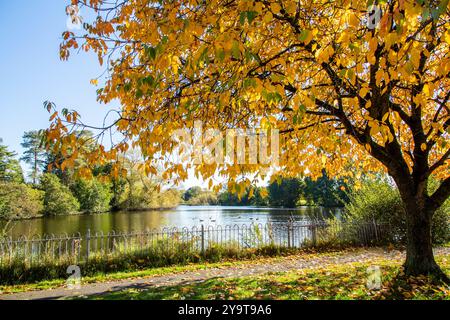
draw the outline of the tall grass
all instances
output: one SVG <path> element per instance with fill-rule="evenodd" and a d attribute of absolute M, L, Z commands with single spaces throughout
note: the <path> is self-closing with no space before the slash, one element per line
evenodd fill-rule
<path fill-rule="evenodd" d="M 68 254 L 55 260 L 51 254 L 43 255 L 39 261 L 23 260 L 19 255 L 15 255 L 10 259 L 3 259 L 0 268 L 0 285 L 13 285 L 36 282 L 45 280 L 64 279 L 68 278 L 67 268 L 72 265 L 78 265 L 82 272 L 82 276 L 92 276 L 96 274 L 124 271 L 134 271 L 149 268 L 163 267 L 175 265 L 185 265 L 190 263 L 211 262 L 217 262 L 227 259 L 241 259 L 265 256 L 277 255 L 294 251 L 287 248 L 271 245 L 262 246 L 257 248 L 242 248 L 235 242 L 223 243 L 209 243 L 203 252 L 196 250 L 192 243 L 180 241 L 173 241 L 173 239 L 161 239 L 145 246 L 138 244 L 129 245 L 119 244 L 114 253 L 95 252 L 91 254 L 88 261 L 79 262 L 78 254 Z"/>

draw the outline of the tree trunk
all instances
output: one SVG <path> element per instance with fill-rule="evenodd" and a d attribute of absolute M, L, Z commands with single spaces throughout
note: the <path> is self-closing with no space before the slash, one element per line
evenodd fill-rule
<path fill-rule="evenodd" d="M 406 205 L 407 239 L 406 261 L 404 265 L 406 274 L 411 276 L 426 275 L 431 275 L 447 282 L 450 281 L 437 264 L 434 258 L 432 243 L 432 233 L 431 235 L 432 218 L 434 213 L 419 205 L 420 202 L 416 201 L 410 201 Z"/>

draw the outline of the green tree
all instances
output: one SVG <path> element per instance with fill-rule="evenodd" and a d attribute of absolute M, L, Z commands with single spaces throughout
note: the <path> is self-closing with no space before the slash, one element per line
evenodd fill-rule
<path fill-rule="evenodd" d="M 268 206 L 269 204 L 269 199 L 265 196 L 262 194 L 266 193 L 266 188 L 260 187 L 256 187 L 258 188 L 255 188 L 253 197 L 250 198 L 250 205 L 257 206 Z"/>
<path fill-rule="evenodd" d="M 78 212 L 80 209 L 80 205 L 76 198 L 72 194 L 70 190 L 67 186 L 63 185 L 57 176 L 53 174 L 44 174 L 41 178 L 41 189 L 45 191 L 44 198 L 44 211 L 46 215 L 57 215 L 72 214 Z"/>
<path fill-rule="evenodd" d="M 216 205 L 218 204 L 218 200 L 217 195 L 213 192 L 209 191 L 201 190 L 202 191 L 198 194 L 194 196 L 190 197 L 190 198 L 187 202 L 187 204 L 196 206 L 207 205 Z"/>
<path fill-rule="evenodd" d="M 301 192 L 302 198 L 310 204 L 318 206 L 327 207 L 338 207 L 343 206 L 349 200 L 345 191 L 348 187 L 343 179 L 330 179 L 324 170 L 322 177 L 321 175 L 316 181 L 309 177 L 306 177 L 303 181 Z"/>
<path fill-rule="evenodd" d="M 39 176 L 43 171 L 47 155 L 43 142 L 43 135 L 42 131 L 29 131 L 24 133 L 23 137 L 23 141 L 21 145 L 25 150 L 20 160 L 30 165 L 32 169 L 30 176 L 34 184 L 36 184 Z"/>
<path fill-rule="evenodd" d="M 80 209 L 85 212 L 91 212 L 96 213 L 101 212 L 105 212 L 110 210 L 110 203 L 113 195 L 112 194 L 111 187 L 109 183 L 101 182 L 97 177 L 92 179 L 78 179 L 71 187 L 72 192 L 77 199 L 80 204 Z"/>
<path fill-rule="evenodd" d="M 23 172 L 19 162 L 15 157 L 18 155 L 16 153 L 8 150 L 7 146 L 1 144 L 3 141 L 0 137 L 0 181 L 15 182 L 20 183 L 24 181 L 23 176 Z"/>
<path fill-rule="evenodd" d="M 11 219 L 30 218 L 35 217 L 42 213 L 43 209 L 43 192 L 32 188 L 25 184 L 13 182 L 0 182 L 0 218 L 9 220 Z"/>
<path fill-rule="evenodd" d="M 297 178 L 281 178 L 281 177 L 270 184 L 268 188 L 269 194 L 269 202 L 271 206 L 287 207 L 291 208 L 296 207 L 297 202 L 299 199 L 301 192 L 301 181 Z"/>
<path fill-rule="evenodd" d="M 218 197 L 219 204 L 223 206 L 238 206 L 242 205 L 242 201 L 241 200 L 236 193 L 234 193 L 227 191 L 223 191 L 225 192 L 221 192 Z"/>
<path fill-rule="evenodd" d="M 396 243 L 407 244 L 407 225 L 405 219 L 406 213 L 398 189 L 385 180 L 369 180 L 363 181 L 361 188 L 350 187 L 348 192 L 350 201 L 345 207 L 346 219 L 352 223 L 346 224 L 351 228 L 350 232 L 358 232 L 358 226 L 362 223 L 371 223 L 374 221 L 389 227 L 384 227 L 384 241 L 388 243 Z M 438 209 L 432 220 L 431 236 L 434 244 L 444 243 L 450 241 L 450 199 L 448 199 L 441 208 Z M 435 189 L 434 181 L 428 186 Z"/>
<path fill-rule="evenodd" d="M 126 189 L 127 184 L 127 180 L 122 177 L 111 177 L 111 172 L 114 164 L 110 162 L 105 165 L 97 166 L 93 171 L 93 175 L 96 177 L 102 176 L 106 177 L 106 176 L 110 177 L 110 187 L 111 197 L 110 206 L 110 210 L 115 211 L 120 210 L 121 200 Z"/>
<path fill-rule="evenodd" d="M 263 190 L 266 188 L 257 187 L 255 188 L 248 188 L 243 196 L 239 199 L 238 195 L 227 190 L 219 194 L 218 201 L 220 205 L 229 206 L 269 206 L 269 201 L 267 197 L 263 196 Z"/>
<path fill-rule="evenodd" d="M 202 191 L 201 187 L 196 186 L 188 189 L 183 195 L 183 200 L 187 202 L 191 200 L 191 199 L 196 197 L 200 195 L 203 191 Z"/>

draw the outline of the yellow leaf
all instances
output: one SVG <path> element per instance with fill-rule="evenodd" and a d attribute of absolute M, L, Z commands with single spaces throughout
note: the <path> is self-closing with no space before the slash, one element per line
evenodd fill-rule
<path fill-rule="evenodd" d="M 422 143 L 421 146 L 421 150 L 424 151 L 428 148 L 427 147 L 426 143 Z"/>
<path fill-rule="evenodd" d="M 267 190 L 264 188 L 262 190 L 261 188 L 260 195 L 262 198 L 267 198 L 268 194 Z"/>
<path fill-rule="evenodd" d="M 263 21 L 267 23 L 270 23 L 273 19 L 273 14 L 271 12 L 267 12 L 264 16 Z"/>
<path fill-rule="evenodd" d="M 450 31 L 448 31 L 446 32 L 444 38 L 445 36 L 445 41 L 449 46 L 450 44 Z"/>
<path fill-rule="evenodd" d="M 354 27 L 358 27 L 360 23 L 360 21 L 358 17 L 355 14 L 351 13 L 349 14 L 349 18 L 348 20 L 350 21 L 348 21 L 350 25 Z"/>
<path fill-rule="evenodd" d="M 367 94 L 369 91 L 369 89 L 367 87 L 363 87 L 360 91 L 359 93 L 360 97 L 364 98 Z"/>
<path fill-rule="evenodd" d="M 325 155 L 322 155 L 321 162 L 322 160 L 322 165 L 325 166 L 327 162 L 328 159 L 327 158 Z"/>
<path fill-rule="evenodd" d="M 271 4 L 271 10 L 276 14 L 277 14 L 281 11 L 281 7 L 280 4 L 279 4 L 275 2 Z"/>

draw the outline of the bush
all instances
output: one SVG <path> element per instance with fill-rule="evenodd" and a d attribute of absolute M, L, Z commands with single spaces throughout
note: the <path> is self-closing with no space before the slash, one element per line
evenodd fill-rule
<path fill-rule="evenodd" d="M 37 260 L 23 259 L 20 255 L 16 258 L 7 259 L 5 263 L 0 265 L 0 285 L 16 285 L 36 282 L 46 280 L 67 279 L 67 268 L 71 265 L 78 265 L 83 271 L 83 276 L 86 277 L 115 272 L 123 272 L 177 265 L 186 265 L 191 263 L 210 262 L 218 262 L 227 259 L 252 259 L 256 257 L 267 257 L 297 253 L 298 249 L 272 245 L 265 246 L 258 248 L 243 248 L 234 243 L 226 243 L 222 244 L 210 243 L 203 253 L 196 249 L 194 245 L 167 238 L 152 242 L 151 246 L 143 248 L 140 244 L 134 247 L 127 245 L 127 249 L 122 252 L 118 250 L 113 254 L 97 253 L 93 252 L 88 262 L 79 259 L 78 254 L 64 256 L 56 260 L 50 255 Z"/>
<path fill-rule="evenodd" d="M 135 183 L 131 188 L 128 184 L 120 198 L 120 203 L 119 208 L 123 210 L 144 210 L 149 209 L 172 208 L 178 206 L 181 200 L 181 196 L 179 192 L 171 189 L 162 192 L 158 191 L 156 187 L 148 187 L 140 183 Z"/>
<path fill-rule="evenodd" d="M 77 199 L 71 193 L 70 189 L 62 184 L 57 176 L 53 174 L 44 174 L 41 179 L 41 189 L 45 191 L 44 198 L 44 211 L 46 215 L 57 215 L 70 214 L 77 213 L 80 209 L 80 205 Z"/>
<path fill-rule="evenodd" d="M 10 182 L 0 182 L 0 218 L 5 219 L 10 219 L 29 218 L 39 216 L 43 210 L 43 192 L 35 189 L 25 184 Z"/>
<path fill-rule="evenodd" d="M 292 208 L 296 207 L 297 202 L 300 197 L 302 184 L 300 180 L 296 178 L 283 178 L 279 177 L 279 178 L 270 184 L 268 188 L 269 196 L 269 202 L 271 206 Z"/>
<path fill-rule="evenodd" d="M 240 199 L 237 194 L 229 191 L 225 191 L 219 194 L 217 198 L 218 198 L 218 203 L 223 206 L 260 206 L 260 207 L 269 205 L 269 201 L 268 197 L 263 194 L 267 192 L 266 188 L 258 187 L 254 188 L 247 188 L 245 193 Z"/>
<path fill-rule="evenodd" d="M 370 181 L 363 183 L 362 188 L 358 190 L 351 188 L 349 194 L 350 201 L 346 206 L 346 218 L 352 222 L 350 225 L 356 225 L 360 223 L 377 221 L 379 223 L 388 225 L 384 233 L 386 237 L 385 242 L 396 243 L 406 244 L 406 224 L 405 213 L 401 199 L 398 190 L 387 183 L 382 181 Z M 434 244 L 440 244 L 450 240 L 450 226 L 449 222 L 450 216 L 450 201 L 448 201 L 434 214 L 432 225 L 432 236 Z"/>
<path fill-rule="evenodd" d="M 195 187 L 190 188 L 183 194 L 182 199 L 187 202 L 188 201 L 195 197 L 199 196 L 203 191 L 200 187 L 197 186 Z"/>
<path fill-rule="evenodd" d="M 217 205 L 219 202 L 216 194 L 212 193 L 213 192 L 202 191 L 202 193 L 194 197 L 190 198 L 190 200 L 186 203 L 189 205 L 199 206 L 200 205 Z"/>
<path fill-rule="evenodd" d="M 112 197 L 112 193 L 109 184 L 100 182 L 98 179 L 93 179 L 89 180 L 83 179 L 78 179 L 71 187 L 73 193 L 77 199 L 80 204 L 80 208 L 82 211 L 95 213 L 102 212 L 106 212 L 110 210 L 110 204 Z"/>

